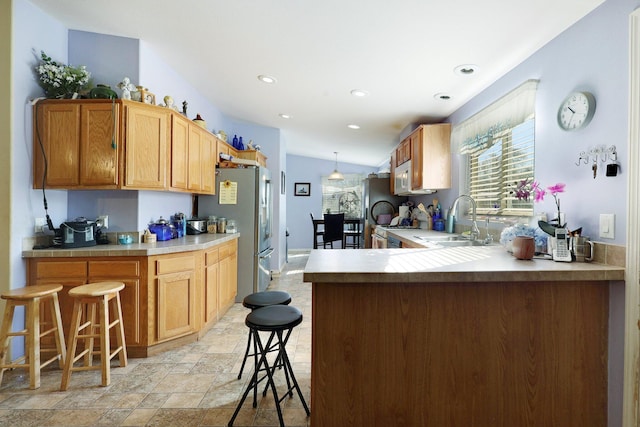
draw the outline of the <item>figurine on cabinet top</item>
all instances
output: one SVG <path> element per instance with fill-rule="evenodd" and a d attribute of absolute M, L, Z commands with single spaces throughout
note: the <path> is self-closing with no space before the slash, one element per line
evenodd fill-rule
<path fill-rule="evenodd" d="M 131 83 L 129 78 L 125 76 L 121 82 L 117 84 L 117 87 L 121 89 L 122 91 L 122 96 L 121 98 L 126 100 L 130 100 L 132 99 L 131 94 L 132 91 L 136 91 L 136 86 Z"/>
<path fill-rule="evenodd" d="M 178 111 L 178 107 L 174 104 L 174 101 L 172 97 L 168 95 L 164 97 L 164 103 L 165 101 L 164 107 L 171 109 L 177 112 Z"/>

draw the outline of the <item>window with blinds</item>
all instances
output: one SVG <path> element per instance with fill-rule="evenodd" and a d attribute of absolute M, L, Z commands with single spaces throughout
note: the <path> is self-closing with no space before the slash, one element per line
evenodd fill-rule
<path fill-rule="evenodd" d="M 341 181 L 329 180 L 327 175 L 321 178 L 322 194 L 322 213 L 345 213 L 346 218 L 362 218 L 362 202 L 363 180 L 365 176 L 361 174 L 344 174 L 344 180 Z"/>
<path fill-rule="evenodd" d="M 528 81 L 493 104 L 453 129 L 452 141 L 461 157 L 460 165 L 462 193 L 470 194 L 477 204 L 477 213 L 510 216 L 533 216 L 533 201 L 518 200 L 511 192 L 517 181 L 534 178 L 535 138 L 535 91 L 537 87 L 537 80 Z"/>

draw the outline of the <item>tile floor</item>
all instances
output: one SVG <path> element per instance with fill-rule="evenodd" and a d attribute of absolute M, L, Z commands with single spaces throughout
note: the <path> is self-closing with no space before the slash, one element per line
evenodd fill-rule
<path fill-rule="evenodd" d="M 41 386 L 38 390 L 28 390 L 28 374 L 23 370 L 6 371 L 0 389 L 0 426 L 172 426 L 226 426 L 249 379 L 250 373 L 245 369 L 241 380 L 237 380 L 246 344 L 248 330 L 243 323 L 248 311 L 240 304 L 235 304 L 200 341 L 148 358 L 130 358 L 126 368 L 117 367 L 117 358 L 112 362 L 111 383 L 108 387 L 100 387 L 100 371 L 73 372 L 68 391 L 60 393 L 61 370 L 48 368 L 42 373 Z M 311 320 L 311 284 L 302 282 L 302 273 L 309 253 L 294 252 L 289 255 L 289 262 L 279 277 L 274 277 L 269 289 L 287 290 L 292 296 L 292 304 L 302 310 L 304 317 L 303 323 L 294 329 L 287 347 L 293 368 L 308 405 L 310 401 Z M 278 426 L 278 420 L 271 391 L 264 399 L 259 393 L 258 407 L 254 409 L 249 396 L 234 424 L 238 426 Z M 286 426 L 308 427 L 309 420 L 295 392 L 294 397 L 285 399 L 282 403 Z"/>

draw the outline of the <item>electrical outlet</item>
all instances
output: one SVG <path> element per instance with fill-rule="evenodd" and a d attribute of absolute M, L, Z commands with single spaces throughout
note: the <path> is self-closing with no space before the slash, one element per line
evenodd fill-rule
<path fill-rule="evenodd" d="M 45 218 L 35 218 L 35 222 L 34 231 L 36 233 L 43 233 L 46 223 Z"/>
<path fill-rule="evenodd" d="M 109 224 L 108 221 L 108 215 L 101 215 L 103 216 L 99 216 L 96 221 L 99 226 L 104 229 L 108 229 Z"/>
<path fill-rule="evenodd" d="M 615 239 L 615 214 L 600 214 L 599 223 L 599 234 L 600 238 L 604 238 Z"/>

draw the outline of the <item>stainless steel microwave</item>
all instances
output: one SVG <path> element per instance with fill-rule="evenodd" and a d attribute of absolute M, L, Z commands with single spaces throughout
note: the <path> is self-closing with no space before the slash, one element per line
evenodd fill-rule
<path fill-rule="evenodd" d="M 412 177 L 411 161 L 408 161 L 396 167 L 395 172 L 395 194 L 399 195 L 403 195 L 410 194 L 411 190 L 411 175 Z"/>

